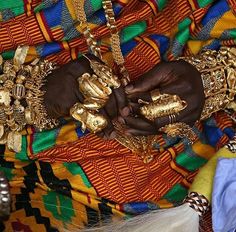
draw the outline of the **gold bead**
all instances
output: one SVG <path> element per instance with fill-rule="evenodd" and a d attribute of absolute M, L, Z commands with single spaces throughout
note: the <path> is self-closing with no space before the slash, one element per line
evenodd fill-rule
<path fill-rule="evenodd" d="M 25 97 L 25 92 L 26 94 L 25 90 L 25 86 L 21 84 L 16 84 L 13 89 L 12 92 L 12 96 L 16 99 L 20 100 Z"/>

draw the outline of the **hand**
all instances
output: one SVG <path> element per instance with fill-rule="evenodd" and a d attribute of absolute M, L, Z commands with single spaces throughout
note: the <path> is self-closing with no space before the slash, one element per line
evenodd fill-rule
<path fill-rule="evenodd" d="M 98 136 L 103 138 L 104 139 L 114 139 L 116 135 L 116 134 L 112 121 L 117 119 L 117 118 L 121 113 L 122 110 L 127 104 L 128 103 L 126 94 L 124 88 L 125 87 L 121 87 L 117 89 L 113 89 L 113 91 L 111 95 L 110 94 L 109 99 L 104 108 L 100 110 L 100 114 L 101 112 L 106 118 L 108 122 L 108 124 L 106 128 L 99 133 L 98 132 Z"/>
<path fill-rule="evenodd" d="M 166 62 L 161 63 L 147 73 L 140 79 L 134 83 L 127 86 L 126 91 L 130 100 L 130 107 L 125 107 L 126 113 L 119 121 L 125 123 L 126 127 L 125 133 L 128 135 L 149 135 L 158 134 L 158 129 L 170 123 L 168 116 L 158 118 L 153 122 L 146 119 L 139 114 L 139 108 L 140 106 L 137 102 L 138 98 L 147 101 L 151 101 L 150 91 L 156 89 L 160 90 L 160 93 L 175 94 L 187 102 L 187 107 L 176 116 L 176 121 L 180 122 L 184 122 L 192 126 L 200 117 L 204 104 L 205 96 L 200 74 L 195 67 L 184 61 L 180 60 L 181 61 Z M 131 116 L 131 113 L 138 115 L 138 117 Z M 126 110 L 131 108 L 128 113 Z"/>
<path fill-rule="evenodd" d="M 47 77 L 47 81 L 43 89 L 45 92 L 44 98 L 44 102 L 48 115 L 53 118 L 57 118 L 62 117 L 69 116 L 70 108 L 78 101 L 83 102 L 83 97 L 79 90 L 79 85 L 77 80 L 83 73 L 87 72 L 91 72 L 90 68 L 89 63 L 83 56 L 79 61 L 73 61 L 55 70 L 49 75 Z"/>
<path fill-rule="evenodd" d="M 86 58 L 82 57 L 79 61 L 74 61 L 67 64 L 55 70 L 49 75 L 47 77 L 47 81 L 43 89 L 45 92 L 44 98 L 44 102 L 48 115 L 53 118 L 57 118 L 62 117 L 69 116 L 70 109 L 77 101 L 83 102 L 83 97 L 79 90 L 79 85 L 77 80 L 84 72 L 93 73 L 90 67 L 89 63 Z M 109 99 L 104 108 L 99 112 L 105 116 L 108 122 L 108 126 L 102 131 L 98 135 L 105 139 L 111 139 L 115 137 L 115 133 L 112 121 L 114 119 L 118 116 L 120 109 L 124 108 L 127 104 L 127 100 L 125 92 L 123 87 L 117 88 L 119 89 L 114 89 L 112 94 L 109 97 Z M 92 57 L 90 58 L 97 59 Z"/>

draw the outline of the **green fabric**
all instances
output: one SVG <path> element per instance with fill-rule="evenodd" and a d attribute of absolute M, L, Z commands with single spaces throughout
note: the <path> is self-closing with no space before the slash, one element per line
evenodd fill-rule
<path fill-rule="evenodd" d="M 205 159 L 193 154 L 187 154 L 183 152 L 184 153 L 180 153 L 176 158 L 176 163 L 190 171 L 194 171 L 196 170 L 207 162 L 206 159 Z"/>
<path fill-rule="evenodd" d="M 83 182 L 86 186 L 87 187 L 89 188 L 93 186 L 91 184 L 90 182 L 80 166 L 76 163 L 63 163 L 63 164 L 72 175 L 80 175 L 83 181 Z"/>
<path fill-rule="evenodd" d="M 188 18 L 187 18 L 182 21 L 182 22 L 178 24 L 178 27 L 179 31 L 176 36 L 177 41 L 182 45 L 186 44 L 187 40 L 188 41 L 190 35 L 189 28 L 190 23 L 191 25 L 191 20 Z"/>
<path fill-rule="evenodd" d="M 16 159 L 23 161 L 29 161 L 29 159 L 27 155 L 27 138 L 24 136 L 22 136 L 22 148 L 21 152 L 17 153 L 16 154 Z"/>
<path fill-rule="evenodd" d="M 57 129 L 53 129 L 55 130 L 44 131 L 39 133 L 35 133 L 34 136 L 34 141 L 32 146 L 33 152 L 34 153 L 38 153 L 51 147 L 55 145 L 56 141 Z"/>
<path fill-rule="evenodd" d="M 24 8 L 24 1 L 22 0 L 2 0 L 0 4 L 0 10 L 9 9 L 14 10 L 16 8 Z"/>
<path fill-rule="evenodd" d="M 166 5 L 168 1 L 169 0 L 156 0 L 158 7 L 159 11 L 161 11 Z"/>
<path fill-rule="evenodd" d="M 50 191 L 49 190 L 48 194 L 43 196 L 43 200 L 44 202 L 45 208 L 53 214 L 53 217 L 64 222 L 64 223 L 72 221 L 71 220 L 71 218 L 75 216 L 75 215 L 71 198 L 64 196 L 61 194 L 57 194 L 56 192 Z M 60 211 L 59 208 L 59 204 L 60 206 Z"/>
<path fill-rule="evenodd" d="M 214 2 L 214 0 L 199 0 L 197 1 L 200 7 L 204 7 Z"/>
<path fill-rule="evenodd" d="M 123 43 L 127 42 L 133 38 L 141 34 L 146 30 L 147 26 L 147 25 L 145 21 L 140 21 L 140 22 L 130 25 L 126 27 L 122 30 L 120 34 L 121 42 Z"/>
<path fill-rule="evenodd" d="M 182 201 L 183 201 L 183 200 L 186 196 L 188 192 L 188 190 L 186 188 L 179 184 L 177 184 L 173 186 L 171 190 L 164 195 L 163 198 L 169 201 L 170 202 L 175 203 L 173 202 L 178 202 L 178 203 Z"/>

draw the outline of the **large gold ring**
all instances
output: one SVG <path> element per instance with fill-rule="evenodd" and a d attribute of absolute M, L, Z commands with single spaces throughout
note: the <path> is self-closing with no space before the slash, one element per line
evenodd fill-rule
<path fill-rule="evenodd" d="M 171 124 L 172 124 L 176 122 L 176 115 L 174 114 L 170 114 L 172 115 L 168 115 L 170 125 Z"/>
<path fill-rule="evenodd" d="M 161 95 L 160 90 L 156 89 L 155 89 L 150 92 L 151 98 L 153 102 L 157 101 L 160 97 Z"/>

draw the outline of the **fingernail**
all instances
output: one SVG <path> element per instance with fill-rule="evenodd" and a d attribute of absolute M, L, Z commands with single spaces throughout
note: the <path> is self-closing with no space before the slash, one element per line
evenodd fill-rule
<path fill-rule="evenodd" d="M 126 117 L 129 115 L 131 111 L 130 112 L 130 107 L 127 106 L 125 107 L 124 108 L 120 110 L 121 116 Z"/>
<path fill-rule="evenodd" d="M 126 123 L 124 119 L 125 118 L 123 118 L 119 116 L 117 119 L 117 121 L 124 125 Z"/>
<path fill-rule="evenodd" d="M 125 87 L 125 92 L 128 93 L 135 87 L 131 84 Z"/>
<path fill-rule="evenodd" d="M 131 136 L 131 133 L 127 131 L 125 131 L 124 134 L 128 136 Z"/>
<path fill-rule="evenodd" d="M 111 133 L 109 137 L 109 139 L 114 139 L 116 136 L 116 132 L 114 131 L 112 132 Z"/>

